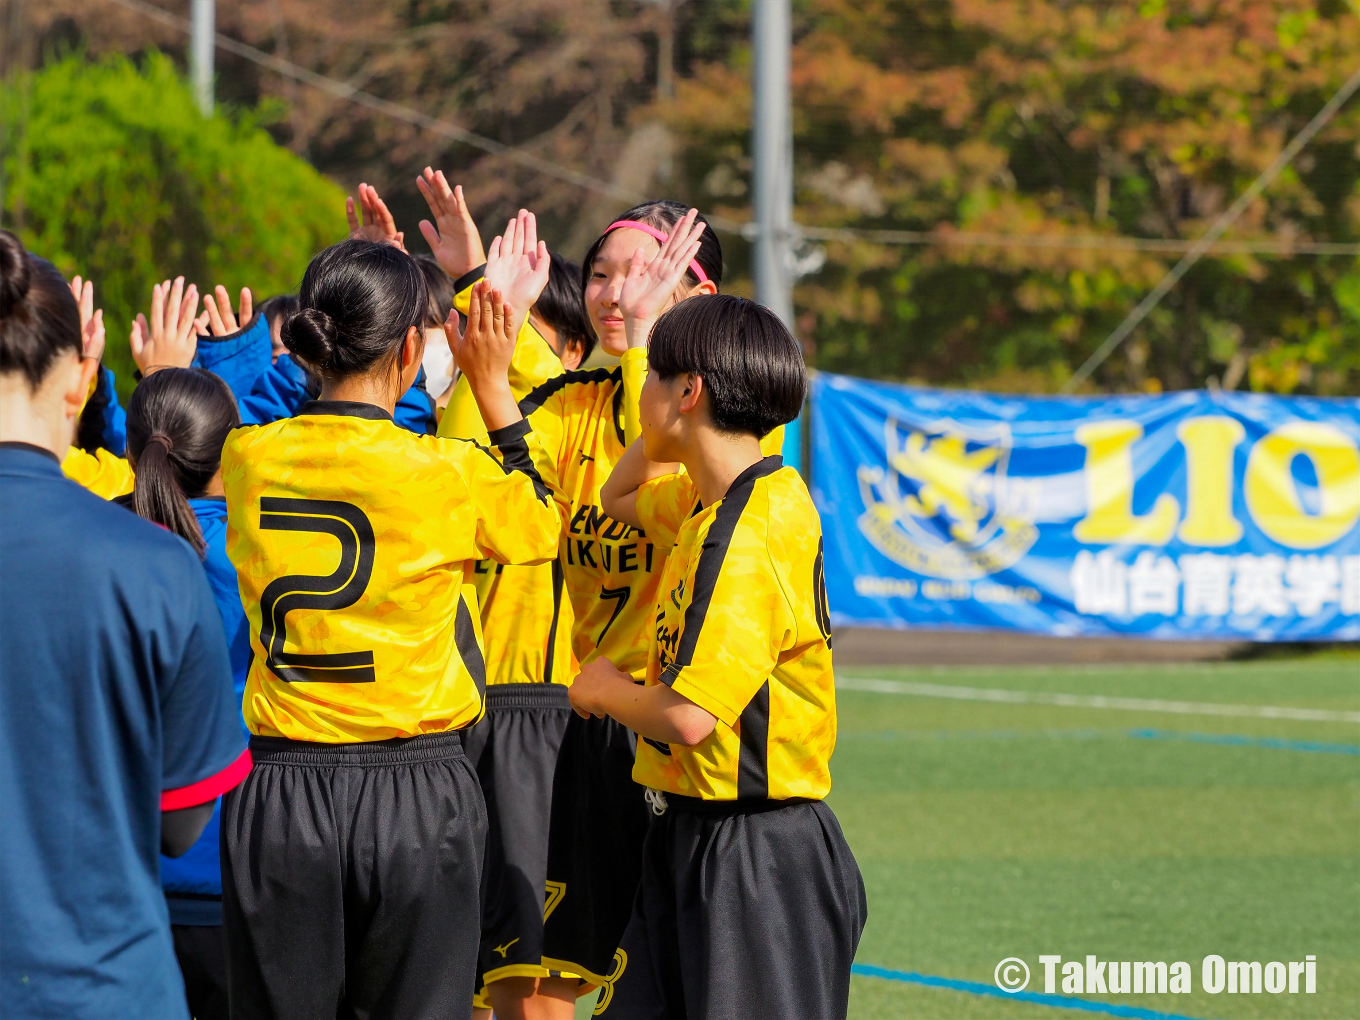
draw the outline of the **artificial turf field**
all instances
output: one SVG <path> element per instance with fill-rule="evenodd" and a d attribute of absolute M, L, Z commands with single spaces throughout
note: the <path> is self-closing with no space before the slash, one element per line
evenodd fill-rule
<path fill-rule="evenodd" d="M 1360 709 L 1360 654 L 1335 653 L 1302 658 L 1171 666 L 927 668 L 849 667 L 838 669 L 840 728 L 831 801 L 864 873 L 870 912 L 856 966 L 882 969 L 899 977 L 854 976 L 849 1015 L 855 1018 L 1044 1018 L 1161 1013 L 1193 1018 L 1360 1018 L 1360 723 L 1245 717 L 994 702 L 847 689 L 866 678 L 962 687 L 1251 706 L 1271 705 L 1354 713 Z M 993 969 L 1003 957 L 1021 957 L 1033 971 L 1027 993 L 1044 991 L 1039 955 L 1074 959 L 1188 961 L 1193 974 L 1192 994 L 1083 996 L 1131 1012 L 1093 1012 L 924 985 L 900 977 L 945 978 L 993 988 Z M 1229 960 L 1289 961 L 1317 955 L 1317 993 L 1312 995 L 1211 995 L 1202 990 L 1201 960 L 1213 952 Z"/>

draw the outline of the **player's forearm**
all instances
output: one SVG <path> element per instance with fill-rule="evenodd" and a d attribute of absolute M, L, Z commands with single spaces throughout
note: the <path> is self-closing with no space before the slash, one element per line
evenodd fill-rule
<path fill-rule="evenodd" d="M 658 741 L 692 747 L 711 734 L 716 725 L 715 717 L 664 685 L 644 686 L 622 681 L 598 692 L 597 703 L 602 711 L 640 735 Z"/>
<path fill-rule="evenodd" d="M 507 380 L 503 378 L 475 379 L 469 378 L 469 382 L 475 401 L 483 422 L 490 433 L 521 421 L 523 416 L 519 409 Z"/>
<path fill-rule="evenodd" d="M 659 463 L 648 460 L 644 454 L 642 440 L 631 443 L 616 465 L 601 491 L 601 507 L 609 517 L 638 528 L 642 527 L 636 508 L 636 499 L 639 488 L 650 479 L 678 471 L 678 465 Z"/>

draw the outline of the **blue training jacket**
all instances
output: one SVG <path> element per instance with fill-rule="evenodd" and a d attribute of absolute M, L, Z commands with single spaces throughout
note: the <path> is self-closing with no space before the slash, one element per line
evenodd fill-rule
<path fill-rule="evenodd" d="M 271 364 L 271 339 L 267 319 L 257 314 L 247 328 L 222 338 L 200 338 L 195 365 L 214 372 L 224 379 L 237 399 L 243 424 L 265 424 L 293 416 L 301 405 L 317 396 L 308 374 L 286 353 Z M 399 400 L 393 417 L 396 424 L 418 434 L 434 434 L 437 426 L 434 403 L 425 386 L 425 373 L 422 367 L 410 389 Z"/>
<path fill-rule="evenodd" d="M 236 572 L 226 555 L 226 505 L 223 499 L 199 498 L 190 500 L 206 543 L 205 571 L 227 638 L 232 679 L 238 706 L 242 700 L 251 657 L 247 619 L 239 595 Z M 211 818 L 197 842 L 183 855 L 177 858 L 161 857 L 161 883 L 167 898 L 172 924 L 203 925 L 221 924 L 221 883 L 219 841 L 221 802 L 219 798 Z"/>
<path fill-rule="evenodd" d="M 111 369 L 101 366 L 102 384 L 106 387 L 109 399 L 103 411 L 103 424 L 102 439 L 103 445 L 117 456 L 125 456 L 126 446 L 126 414 L 118 399 L 115 383 L 115 375 Z"/>

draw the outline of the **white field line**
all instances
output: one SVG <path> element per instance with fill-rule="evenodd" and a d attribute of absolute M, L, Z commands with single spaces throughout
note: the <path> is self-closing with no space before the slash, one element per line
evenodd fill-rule
<path fill-rule="evenodd" d="M 858 677 L 839 677 L 835 683 L 842 689 L 891 694 L 1001 703 L 1058 705 L 1063 707 L 1254 718 L 1286 719 L 1307 721 L 1360 723 L 1360 712 L 1277 706 L 1206 703 L 1120 697 L 1096 696 L 955 686 Z"/>

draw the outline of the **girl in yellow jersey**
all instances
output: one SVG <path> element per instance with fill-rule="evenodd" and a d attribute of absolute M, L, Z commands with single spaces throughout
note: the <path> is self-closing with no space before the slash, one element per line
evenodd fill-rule
<path fill-rule="evenodd" d="M 859 867 L 826 803 L 836 731 L 834 680 L 819 517 L 800 475 L 760 449 L 760 437 L 796 416 L 805 397 L 806 375 L 800 346 L 772 312 L 746 299 L 722 296 L 689 301 L 667 313 L 655 326 L 641 406 L 642 439 L 621 460 L 601 495 L 613 516 L 647 530 L 656 544 L 672 546 L 654 615 L 645 687 L 602 657 L 585 666 L 570 691 L 577 712 L 612 716 L 642 737 L 633 773 L 656 813 L 646 840 L 641 886 L 618 952 L 617 972 L 596 1010 L 608 1017 L 741 1017 L 845 1018 L 852 962 L 867 913 Z"/>
<path fill-rule="evenodd" d="M 565 596 L 560 563 L 512 567 L 482 559 L 473 566 L 488 664 L 486 716 L 466 734 L 465 749 L 483 785 L 489 827 L 482 888 L 481 985 L 475 1016 L 489 1018 L 492 1006 L 501 1020 L 571 1020 L 580 979 L 542 967 L 548 833 L 552 787 L 558 753 L 571 713 L 566 687 L 576 669 L 570 646 L 571 608 Z M 579 268 L 550 252 L 551 268 L 542 294 L 517 294 L 526 323 L 519 333 L 508 381 L 517 398 L 578 363 L 593 345 L 581 300 Z M 448 274 L 457 274 L 455 307 L 467 308 L 468 292 L 479 278 L 495 284 L 505 277 L 508 253 L 537 245 L 535 219 L 526 211 L 508 225 L 499 250 L 484 256 L 460 189 L 451 190 L 441 174 L 427 173 L 420 183 L 436 220 L 433 235 L 427 225 L 421 228 Z M 439 435 L 485 442 L 486 430 L 466 379 L 460 379 L 440 424 Z"/>
<path fill-rule="evenodd" d="M 321 399 L 303 406 L 296 417 L 232 432 L 223 450 L 222 469 L 228 509 L 228 553 L 237 569 L 254 655 L 242 708 L 257 766 L 222 811 L 224 910 L 232 1012 L 251 1017 L 469 1017 L 476 963 L 486 816 L 477 779 L 462 752 L 460 732 L 482 716 L 486 670 L 466 564 L 484 557 L 507 563 L 543 563 L 556 553 L 559 518 L 531 460 L 534 441 L 505 380 L 515 338 L 502 297 L 483 282 L 474 290 L 465 333 L 452 315 L 445 327 L 489 429 L 489 446 L 415 435 L 392 424 L 393 409 L 420 369 L 427 297 L 423 277 L 411 257 L 392 245 L 351 238 L 317 255 L 303 277 L 299 311 L 284 324 L 284 343 L 322 376 Z M 522 253 L 516 273 L 547 276 L 546 251 Z"/>
<path fill-rule="evenodd" d="M 623 213 L 588 250 L 582 269 L 586 310 L 602 349 L 622 359 L 617 368 L 565 372 L 535 389 L 519 404 L 543 443 L 539 471 L 552 489 L 563 519 L 558 562 L 573 612 L 572 649 L 581 663 L 602 654 L 641 676 L 645 666 L 651 607 L 664 558 L 644 533 L 604 515 L 598 494 L 614 463 L 638 432 L 637 401 L 646 370 L 646 342 L 652 323 L 668 307 L 695 294 L 714 294 L 722 275 L 722 253 L 716 235 L 696 213 L 675 202 L 652 202 Z M 636 739 L 625 728 L 609 719 L 585 720 L 572 716 L 564 737 L 553 786 L 543 958 L 544 967 L 581 975 L 593 985 L 608 981 L 637 884 L 648 813 L 639 788 L 630 781 Z M 626 289 L 625 281 L 635 261 L 639 267 Z"/>

